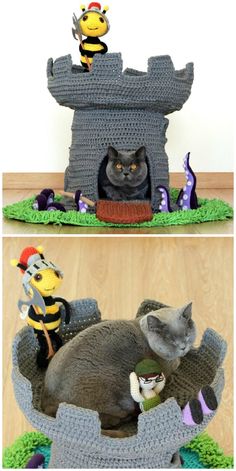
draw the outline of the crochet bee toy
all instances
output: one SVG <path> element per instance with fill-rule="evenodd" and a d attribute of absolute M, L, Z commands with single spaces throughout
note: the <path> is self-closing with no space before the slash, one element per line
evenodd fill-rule
<path fill-rule="evenodd" d="M 17 266 L 23 275 L 22 282 L 26 294 L 30 299 L 26 301 L 19 300 L 18 305 L 22 319 L 26 318 L 29 326 L 33 327 L 35 333 L 37 337 L 40 349 L 37 354 L 37 363 L 39 367 L 43 368 L 47 367 L 50 358 L 62 345 L 62 340 L 58 333 L 59 327 L 61 323 L 61 316 L 60 309 L 57 303 L 63 303 L 65 310 L 65 323 L 68 324 L 70 320 L 70 305 L 66 300 L 60 297 L 52 297 L 53 294 L 60 285 L 63 277 L 61 270 L 52 263 L 45 260 L 42 247 L 26 247 L 22 252 L 19 261 L 15 259 L 11 261 L 12 266 Z"/>
<path fill-rule="evenodd" d="M 91 70 L 91 64 L 92 64 L 94 55 L 99 53 L 104 55 L 108 50 L 107 45 L 103 42 L 100 41 L 99 37 L 103 36 L 108 32 L 110 27 L 106 14 L 109 8 L 106 6 L 102 11 L 100 3 L 94 2 L 89 4 L 88 9 L 83 5 L 81 6 L 82 14 L 78 19 L 74 13 L 73 17 L 73 21 L 74 27 L 72 30 L 74 38 L 78 39 L 79 37 L 80 43 L 81 63 L 85 69 L 87 71 Z M 87 37 L 82 41 L 82 35 Z"/>
<path fill-rule="evenodd" d="M 135 402 L 139 403 L 140 410 L 143 412 L 148 410 L 160 404 L 161 400 L 159 394 L 165 386 L 165 378 L 157 361 L 150 359 L 145 359 L 138 363 L 135 368 L 135 371 L 130 374 L 130 389 L 131 395 Z"/>

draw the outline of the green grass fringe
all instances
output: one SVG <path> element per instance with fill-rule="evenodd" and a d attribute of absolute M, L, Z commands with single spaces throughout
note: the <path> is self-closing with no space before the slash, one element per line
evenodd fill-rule
<path fill-rule="evenodd" d="M 118 224 L 102 222 L 97 219 L 95 214 L 88 213 L 84 214 L 78 212 L 74 210 L 69 211 L 65 213 L 60 211 L 37 211 L 32 209 L 32 204 L 36 196 L 5 207 L 3 209 L 3 214 L 6 218 L 24 221 L 28 223 L 43 224 L 54 224 L 61 225 L 63 224 L 79 226 L 102 227 L 160 227 L 176 225 L 182 225 L 230 219 L 233 217 L 233 210 L 229 204 L 219 199 L 206 199 L 198 198 L 200 206 L 197 210 L 177 211 L 170 213 L 160 213 L 154 214 L 153 219 L 147 222 L 132 224 Z M 171 199 L 175 202 L 178 194 L 178 189 L 171 189 Z M 57 195 L 56 200 L 60 201 L 61 197 Z"/>
<path fill-rule="evenodd" d="M 223 450 L 219 446 L 207 433 L 203 433 L 192 440 L 189 444 L 185 445 L 185 449 L 190 449 L 198 454 L 199 457 L 204 466 L 208 468 L 219 469 L 217 468 L 224 469 L 234 469 L 234 461 L 233 457 L 229 456 L 225 456 Z"/>
<path fill-rule="evenodd" d="M 18 468 L 19 469 L 24 468 L 33 455 L 37 447 L 40 446 L 50 445 L 52 441 L 43 434 L 39 432 L 27 432 L 16 440 L 13 445 L 4 449 L 3 454 L 3 468 L 10 468 L 14 469 Z"/>

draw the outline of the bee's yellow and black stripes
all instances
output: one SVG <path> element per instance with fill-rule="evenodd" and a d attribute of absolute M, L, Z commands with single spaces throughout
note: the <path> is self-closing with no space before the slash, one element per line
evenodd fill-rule
<path fill-rule="evenodd" d="M 59 307 L 55 301 L 52 297 L 43 298 L 45 303 L 46 309 L 46 315 L 41 314 L 36 312 L 33 306 L 31 306 L 28 313 L 27 322 L 30 326 L 34 328 L 35 331 L 42 331 L 42 327 L 39 321 L 43 321 L 44 324 L 47 330 L 52 332 L 58 329 L 61 323 L 61 315 Z"/>
<path fill-rule="evenodd" d="M 88 69 L 87 61 L 85 56 L 87 56 L 87 58 L 90 64 L 93 62 L 93 58 L 95 54 L 99 53 L 104 54 L 106 53 L 108 49 L 106 44 L 105 43 L 100 41 L 101 40 L 97 37 L 87 37 L 86 39 L 82 41 L 83 46 L 80 45 L 81 59 L 81 63 L 84 67 Z"/>

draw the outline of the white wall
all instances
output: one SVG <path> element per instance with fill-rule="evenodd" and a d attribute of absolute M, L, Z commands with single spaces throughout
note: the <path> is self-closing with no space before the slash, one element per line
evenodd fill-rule
<path fill-rule="evenodd" d="M 181 111 L 169 115 L 170 124 L 167 132 L 168 142 L 166 148 L 170 161 L 170 170 L 175 171 L 182 171 L 182 158 L 187 151 L 191 151 L 193 168 L 197 171 L 233 171 L 233 92 L 235 85 L 233 81 L 233 65 L 235 58 L 233 47 L 233 1 L 203 0 L 150 0 L 143 2 L 136 0 L 106 0 L 110 7 L 108 14 L 112 28 L 104 40 L 108 44 L 110 52 L 122 52 L 124 65 L 146 70 L 148 56 L 166 54 L 170 54 L 176 68 L 183 68 L 187 62 L 193 61 L 195 65 L 195 78 L 191 96 Z M 65 170 L 68 160 L 71 133 L 72 111 L 58 105 L 47 90 L 46 63 L 49 57 L 56 58 L 71 52 L 74 63 L 79 63 L 78 43 L 73 39 L 71 32 L 73 12 L 79 14 L 82 1 L 72 0 L 63 1 L 55 0 L 8 0 L 1 3 L 1 31 L 2 79 L 1 98 L 3 125 L 3 136 L 0 142 L 2 157 L 2 171 L 7 172 L 28 171 L 59 172 Z"/>

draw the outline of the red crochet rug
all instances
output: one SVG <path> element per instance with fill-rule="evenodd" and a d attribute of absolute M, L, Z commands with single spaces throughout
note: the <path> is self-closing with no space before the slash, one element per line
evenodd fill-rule
<path fill-rule="evenodd" d="M 150 202 L 143 201 L 137 202 L 122 202 L 116 201 L 98 200 L 96 207 L 96 215 L 99 220 L 106 222 L 121 224 L 129 224 L 142 222 L 147 221 L 152 221 L 153 215 L 151 207 Z"/>

